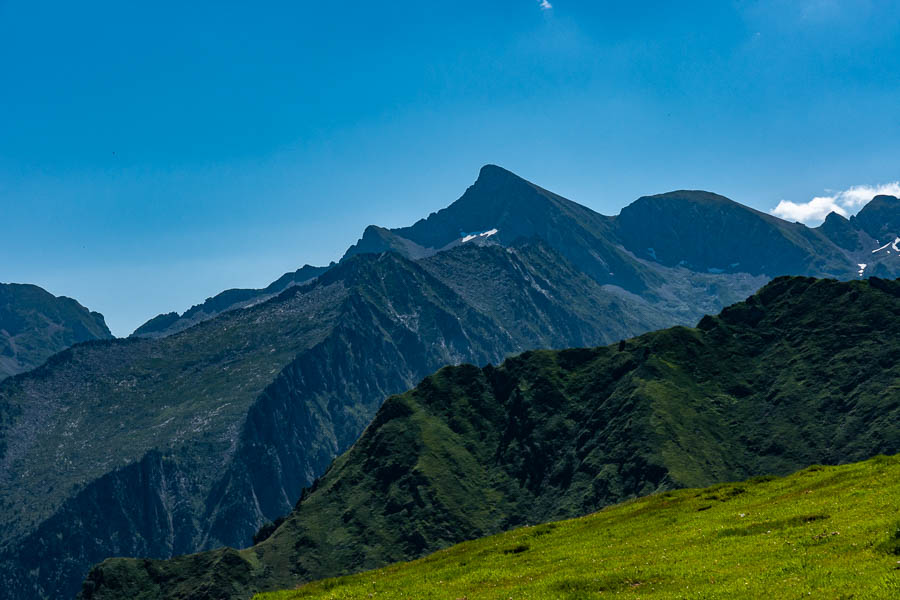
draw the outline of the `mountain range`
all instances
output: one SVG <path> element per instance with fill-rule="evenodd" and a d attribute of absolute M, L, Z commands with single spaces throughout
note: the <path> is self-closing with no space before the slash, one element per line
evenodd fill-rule
<path fill-rule="evenodd" d="M 37 367 L 53 355 L 77 343 L 101 339 L 108 339 L 112 337 L 102 315 L 88 310 L 75 300 L 62 296 L 58 297 L 37 286 L 26 284 L 0 283 L 0 380 Z"/>
<path fill-rule="evenodd" d="M 9 576 L 0 598 L 74 596 L 91 565 L 110 556 L 168 557 L 222 546 L 247 547 L 260 527 L 283 516 L 332 461 L 356 441 L 388 396 L 405 391 L 445 364 L 471 363 L 481 367 L 531 349 L 604 345 L 671 325 L 690 325 L 752 294 L 773 277 L 786 273 L 852 279 L 873 274 L 893 276 L 900 267 L 896 249 L 900 208 L 897 198 L 878 197 L 850 221 L 833 215 L 819 229 L 788 223 L 708 192 L 683 191 L 641 198 L 613 217 L 603 216 L 490 164 L 458 201 L 405 229 L 369 227 L 338 263 L 289 272 L 263 290 L 228 290 L 180 314 L 159 315 L 138 328 L 129 339 L 79 344 L 50 358 L 44 365 L 0 383 L 0 569 Z M 663 483 L 650 479 L 607 497 L 608 502 Z"/>
<path fill-rule="evenodd" d="M 546 190 L 496 165 L 485 165 L 475 183 L 456 202 L 409 227 L 390 229 L 370 225 L 358 242 L 347 250 L 342 261 L 358 254 L 391 251 L 415 261 L 464 244 L 494 243 L 506 246 L 521 238 L 538 238 L 554 248 L 577 268 L 602 285 L 611 285 L 642 296 L 687 321 L 702 313 L 683 305 L 701 299 L 703 310 L 714 312 L 737 297 L 718 304 L 706 299 L 717 295 L 717 290 L 680 289 L 687 274 L 736 274 L 770 278 L 781 275 L 802 275 L 843 279 L 872 275 L 885 278 L 900 276 L 900 198 L 878 195 L 850 220 L 832 212 L 821 226 L 813 228 L 774 217 L 710 192 L 684 190 L 639 198 L 615 216 L 605 216 Z M 263 290 L 230 289 L 181 314 L 173 313 L 158 315 L 136 330 L 134 335 L 156 335 L 170 333 L 230 309 L 241 307 L 296 284 L 306 282 L 334 266 L 323 267 L 305 266 L 294 273 L 287 273 Z"/>
<path fill-rule="evenodd" d="M 523 353 L 496 367 L 455 366 L 443 368 L 409 392 L 388 398 L 356 444 L 304 493 L 289 517 L 243 552 L 228 548 L 161 561 L 111 558 L 94 569 L 84 584 L 82 600 L 249 598 L 254 592 L 290 588 L 302 583 L 415 558 L 449 545 L 522 526 L 587 514 L 620 500 L 681 487 L 696 487 L 766 474 L 784 475 L 811 464 L 850 462 L 900 450 L 900 340 L 900 282 L 877 279 L 847 283 L 798 277 L 777 278 L 752 297 L 700 322 L 697 328 L 674 327 L 604 347 Z"/>

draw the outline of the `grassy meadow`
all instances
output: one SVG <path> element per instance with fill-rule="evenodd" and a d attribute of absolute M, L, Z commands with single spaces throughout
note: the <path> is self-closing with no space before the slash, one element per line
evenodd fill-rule
<path fill-rule="evenodd" d="M 745 482 L 663 493 L 619 504 L 585 517 L 528 527 L 457 545 L 414 561 L 353 575 L 315 582 L 290 590 L 257 595 L 254 600 L 375 599 L 454 599 L 483 600 L 632 597 L 637 598 L 782 598 L 877 599 L 900 598 L 900 457 L 879 457 L 860 463 L 834 467 L 813 466 L 785 478 L 756 478 Z"/>

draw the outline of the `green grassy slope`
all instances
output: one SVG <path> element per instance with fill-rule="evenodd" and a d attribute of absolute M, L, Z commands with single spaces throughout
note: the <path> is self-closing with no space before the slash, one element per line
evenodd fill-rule
<path fill-rule="evenodd" d="M 879 457 L 865 462 L 837 467 L 811 467 L 783 479 L 761 478 L 740 483 L 662 493 L 617 505 L 583 518 L 530 527 L 457 545 L 419 560 L 346 577 L 315 582 L 294 590 L 257 595 L 256 600 L 442 599 L 457 598 L 480 600 L 634 597 L 639 598 L 826 598 L 883 599 L 900 597 L 900 457 Z"/>
<path fill-rule="evenodd" d="M 675 327 L 607 347 L 525 353 L 496 367 L 459 366 L 442 369 L 409 392 L 389 398 L 355 446 L 339 458 L 270 538 L 245 551 L 221 550 L 164 561 L 107 560 L 91 572 L 83 595 L 84 599 L 234 598 L 414 558 L 452 544 L 526 525 L 582 515 L 622 500 L 672 488 L 701 486 L 763 474 L 787 474 L 810 464 L 849 462 L 900 450 L 900 281 L 843 282 L 782 277 L 748 300 L 702 321 L 697 329 Z"/>

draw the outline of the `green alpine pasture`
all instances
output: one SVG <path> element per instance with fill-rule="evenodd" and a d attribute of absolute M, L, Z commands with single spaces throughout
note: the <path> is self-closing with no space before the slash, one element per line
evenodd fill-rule
<path fill-rule="evenodd" d="M 529 527 L 460 544 L 421 559 L 355 575 L 317 581 L 292 590 L 256 595 L 255 600 L 357 599 L 455 599 L 482 600 L 633 597 L 638 598 L 806 598 L 879 599 L 900 597 L 900 456 L 880 456 L 864 462 L 836 467 L 813 466 L 784 478 L 760 477 L 743 482 L 661 493 L 616 505 L 586 517 Z"/>

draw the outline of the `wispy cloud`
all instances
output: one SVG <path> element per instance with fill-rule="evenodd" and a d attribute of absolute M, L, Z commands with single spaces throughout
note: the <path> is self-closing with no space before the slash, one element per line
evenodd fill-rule
<path fill-rule="evenodd" d="M 842 191 L 829 191 L 829 195 L 817 196 L 806 202 L 796 203 L 782 199 L 770 213 L 786 220 L 797 221 L 810 225 L 819 225 L 831 211 L 846 217 L 856 213 L 875 196 L 882 194 L 896 196 L 900 196 L 900 181 L 887 183 L 876 185 L 864 185 L 854 186 Z"/>
<path fill-rule="evenodd" d="M 539 0 L 539 6 L 541 9 L 545 11 L 553 9 L 553 5 L 547 0 Z"/>

